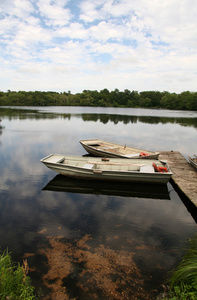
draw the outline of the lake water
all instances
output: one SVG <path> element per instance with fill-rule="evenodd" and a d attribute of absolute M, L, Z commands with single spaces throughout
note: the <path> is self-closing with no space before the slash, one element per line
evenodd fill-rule
<path fill-rule="evenodd" d="M 79 139 L 98 138 L 129 146 L 157 151 L 179 151 L 186 157 L 197 152 L 197 112 L 138 109 L 111 108 L 67 107 L 14 107 L 12 108 L 0 108 L 1 127 L 0 132 L 0 245 L 3 252 L 7 247 L 15 261 L 21 261 L 26 257 L 30 268 L 30 275 L 35 286 L 42 288 L 41 299 L 155 299 L 170 271 L 181 259 L 189 245 L 189 240 L 196 235 L 196 222 L 170 183 L 163 187 L 140 185 L 133 185 L 127 190 L 126 186 L 100 184 L 70 180 L 57 175 L 42 164 L 40 159 L 52 153 L 72 155 L 85 155 L 85 151 L 79 143 Z"/>

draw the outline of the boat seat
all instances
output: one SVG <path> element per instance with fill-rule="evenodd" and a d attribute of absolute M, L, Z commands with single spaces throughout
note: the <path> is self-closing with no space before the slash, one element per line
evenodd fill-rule
<path fill-rule="evenodd" d="M 83 165 L 83 168 L 90 169 L 92 169 L 94 166 L 94 164 L 86 163 L 87 164 Z"/>
<path fill-rule="evenodd" d="M 113 146 L 109 146 L 109 149 L 119 149 L 121 147 Z"/>
<path fill-rule="evenodd" d="M 126 154 L 122 156 L 130 158 L 133 157 L 137 157 L 141 154 L 139 153 L 133 153 L 131 154 Z"/>
<path fill-rule="evenodd" d="M 45 160 L 51 163 L 62 163 L 64 161 L 65 157 L 63 155 L 61 158 L 61 155 L 58 159 L 57 156 L 53 155 L 55 156 L 51 156 Z"/>
<path fill-rule="evenodd" d="M 119 147 L 114 147 L 106 146 L 101 148 L 104 150 L 110 150 L 119 149 Z"/>
<path fill-rule="evenodd" d="M 140 172 L 150 173 L 154 173 L 155 171 L 153 166 L 144 165 L 146 166 L 141 166 L 140 168 Z"/>

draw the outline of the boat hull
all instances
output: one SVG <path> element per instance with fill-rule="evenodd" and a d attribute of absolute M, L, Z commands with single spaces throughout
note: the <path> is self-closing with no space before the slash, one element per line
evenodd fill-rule
<path fill-rule="evenodd" d="M 135 161 L 135 163 L 129 164 L 127 159 L 110 159 L 110 162 L 104 162 L 99 158 L 91 158 L 73 157 L 57 155 L 51 155 L 47 157 L 42 159 L 41 162 L 45 164 L 49 168 L 55 172 L 68 177 L 89 180 L 108 181 L 119 182 L 123 182 L 156 183 L 163 184 L 168 182 L 172 175 L 173 174 L 169 171 L 166 173 L 141 171 L 137 170 L 146 165 L 143 162 L 140 164 Z M 150 166 L 155 161 L 150 160 L 148 165 Z M 70 159 L 71 163 L 64 163 Z"/>

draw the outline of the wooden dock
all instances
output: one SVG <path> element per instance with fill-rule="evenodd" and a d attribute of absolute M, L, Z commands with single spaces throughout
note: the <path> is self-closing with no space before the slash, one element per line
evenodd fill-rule
<path fill-rule="evenodd" d="M 187 199 L 191 201 L 193 205 L 197 208 L 197 171 L 186 159 L 180 152 L 174 151 L 169 151 L 163 152 L 164 151 L 160 152 L 159 159 L 163 160 L 161 159 L 167 160 L 173 174 L 172 179 L 173 183 Z"/>

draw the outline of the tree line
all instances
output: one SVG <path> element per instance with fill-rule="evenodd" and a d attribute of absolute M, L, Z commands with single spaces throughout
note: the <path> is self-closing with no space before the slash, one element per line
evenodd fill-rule
<path fill-rule="evenodd" d="M 140 92 L 136 91 L 131 91 L 127 89 L 120 91 L 116 89 L 110 92 L 107 88 L 99 91 L 95 90 L 85 90 L 81 93 L 72 94 L 70 91 L 61 93 L 49 91 L 48 92 L 36 91 L 19 91 L 17 92 L 9 90 L 6 92 L 0 92 L 0 106 L 80 106 L 115 107 L 145 108 L 159 108 L 175 110 L 190 110 L 197 111 L 197 92 L 185 91 L 179 94 L 167 92 L 167 91 L 159 92 L 161 91 L 144 91 Z"/>

